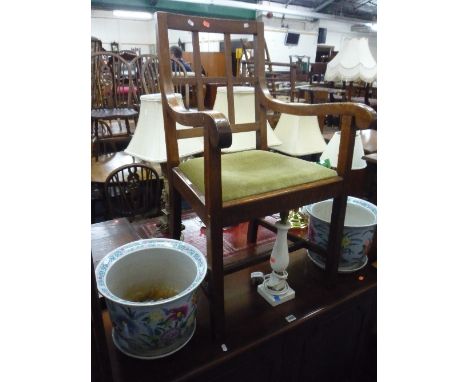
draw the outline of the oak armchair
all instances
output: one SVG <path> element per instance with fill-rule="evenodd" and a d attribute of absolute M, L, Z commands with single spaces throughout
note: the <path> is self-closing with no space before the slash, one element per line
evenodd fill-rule
<path fill-rule="evenodd" d="M 375 112 L 366 105 L 349 103 L 301 104 L 286 103 L 273 98 L 265 84 L 265 54 L 254 54 L 255 77 L 234 77 L 232 67 L 231 34 L 253 36 L 253 50 L 263 53 L 265 48 L 263 22 L 216 19 L 158 12 L 156 17 L 160 82 L 163 104 L 166 143 L 170 205 L 170 231 L 173 238 L 179 238 L 181 227 L 181 198 L 187 201 L 206 226 L 208 273 L 208 290 L 214 334 L 219 339 L 224 338 L 225 326 L 224 276 L 226 272 L 223 262 L 223 227 L 257 219 L 279 212 L 284 212 L 321 200 L 334 198 L 328 248 L 313 247 L 327 258 L 325 273 L 328 282 L 332 283 L 337 272 L 347 197 L 347 181 L 349 177 L 356 129 L 366 128 L 375 118 Z M 342 136 L 337 171 L 329 169 L 314 163 L 268 151 L 266 129 L 266 110 L 298 115 L 340 115 Z M 171 72 L 168 36 L 171 30 L 187 31 L 192 33 L 194 77 L 176 78 Z M 203 77 L 201 71 L 200 32 L 224 34 L 226 72 L 224 77 Z M 256 122 L 238 125 L 235 120 L 233 86 L 248 83 L 255 88 Z M 215 83 L 227 86 L 228 115 L 204 108 L 203 85 Z M 178 150 L 178 140 L 202 135 L 204 139 L 204 157 L 180 162 Z M 256 150 L 221 154 L 221 149 L 231 146 L 232 134 L 247 131 L 256 131 Z M 178 101 L 173 89 L 176 82 L 188 83 L 193 86 L 197 101 L 197 109 L 186 110 Z M 194 128 L 176 131 L 176 122 Z M 254 241 L 256 224 L 252 224 L 249 239 Z"/>

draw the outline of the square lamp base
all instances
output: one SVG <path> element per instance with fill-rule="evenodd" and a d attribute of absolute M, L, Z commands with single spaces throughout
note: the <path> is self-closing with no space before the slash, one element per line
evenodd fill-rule
<path fill-rule="evenodd" d="M 260 295 L 269 303 L 273 306 L 276 306 L 285 302 L 291 300 L 295 298 L 295 291 L 291 288 L 289 288 L 288 292 L 284 294 L 280 295 L 273 295 L 266 291 L 266 287 L 262 284 L 261 284 L 257 286 L 257 290 Z"/>

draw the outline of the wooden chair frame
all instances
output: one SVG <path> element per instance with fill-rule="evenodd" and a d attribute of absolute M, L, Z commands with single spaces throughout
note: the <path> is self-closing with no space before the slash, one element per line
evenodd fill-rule
<path fill-rule="evenodd" d="M 139 108 L 140 104 L 140 96 L 145 94 L 149 94 L 149 92 L 145 82 L 145 73 L 144 68 L 150 67 L 150 64 L 156 62 L 157 64 L 157 56 L 154 54 L 144 54 L 136 56 L 130 63 L 130 66 L 132 70 L 134 81 L 135 90 L 133 94 L 134 96 L 134 105 Z M 157 70 L 156 72 L 156 86 L 157 84 Z M 158 91 L 154 91 L 154 93 L 159 92 L 159 88 Z"/>
<path fill-rule="evenodd" d="M 133 108 L 134 86 L 132 72 L 130 64 L 118 54 L 114 53 L 102 51 L 91 53 L 91 120 L 94 133 L 94 139 L 97 141 L 123 141 L 128 140 L 131 135 L 129 119 L 133 119 L 136 125 L 138 117 L 138 112 Z M 100 137 L 99 132 L 99 121 L 115 121 L 125 120 L 126 135 L 115 136 L 111 133 L 109 137 Z M 98 150 L 96 150 L 96 161 L 99 154 Z"/>
<path fill-rule="evenodd" d="M 377 115 L 367 105 L 348 103 L 303 104 L 282 102 L 272 97 L 267 87 L 265 77 L 265 54 L 254 54 L 255 77 L 233 77 L 231 54 L 231 34 L 254 35 L 254 47 L 257 52 L 265 52 L 263 22 L 216 19 L 158 12 L 156 16 L 160 82 L 164 115 L 170 204 L 172 208 L 170 216 L 170 231 L 173 238 L 179 238 L 181 229 L 181 198 L 187 201 L 206 225 L 209 291 L 212 324 L 216 338 L 223 340 L 225 333 L 224 298 L 223 227 L 236 224 L 296 208 L 321 200 L 334 198 L 327 250 L 311 245 L 320 253 L 326 255 L 325 277 L 328 283 L 333 283 L 337 272 L 347 199 L 347 180 L 350 174 L 356 129 L 367 128 Z M 322 116 L 331 115 L 341 115 L 341 136 L 337 175 L 323 180 L 225 202 L 222 201 L 221 166 L 221 149 L 231 145 L 233 132 L 256 131 L 256 149 L 267 150 L 266 113 L 268 109 L 289 114 Z M 180 162 L 177 140 L 197 136 L 204 136 L 204 174 L 205 190 L 203 194 L 178 168 Z M 192 32 L 194 76 L 178 79 L 171 75 L 168 34 L 170 29 Z M 224 37 L 226 72 L 226 77 L 202 77 L 199 38 L 201 32 L 222 33 Z M 246 83 L 255 86 L 256 122 L 245 124 L 235 124 L 233 86 Z M 205 110 L 202 86 L 211 83 L 227 85 L 228 112 L 227 116 L 213 110 Z M 176 80 L 195 85 L 198 110 L 187 110 L 179 104 L 173 91 Z M 186 126 L 193 126 L 192 129 L 176 130 L 176 122 Z M 255 240 L 255 229 L 250 229 L 249 240 Z"/>
<path fill-rule="evenodd" d="M 138 216 L 147 217 L 158 215 L 161 209 L 161 184 L 159 175 L 154 168 L 142 163 L 132 163 L 121 166 L 110 173 L 107 178 L 104 184 L 104 194 L 108 211 L 109 218 L 126 217 L 132 220 Z"/>
<path fill-rule="evenodd" d="M 275 98 L 280 95 L 289 96 L 290 101 L 293 102 L 295 97 L 295 90 L 297 66 L 295 63 L 273 62 L 272 63 L 267 45 L 265 43 L 265 64 L 267 68 L 265 73 L 266 83 L 271 95 Z M 254 68 L 255 64 L 254 56 L 250 53 L 254 48 L 254 42 L 246 39 L 241 39 L 242 50 L 243 54 L 242 67 L 242 76 L 255 77 L 255 72 Z M 289 82 L 289 89 L 284 90 L 280 89 L 279 84 L 282 82 Z M 273 70 L 273 66 L 278 67 L 284 67 L 287 69 L 287 73 L 277 71 Z"/>

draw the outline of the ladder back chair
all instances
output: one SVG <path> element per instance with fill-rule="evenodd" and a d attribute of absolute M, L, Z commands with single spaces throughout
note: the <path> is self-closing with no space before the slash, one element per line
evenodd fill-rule
<path fill-rule="evenodd" d="M 94 138 L 96 142 L 100 140 L 112 140 L 117 141 L 128 140 L 131 134 L 130 123 L 130 119 L 137 123 L 138 113 L 133 107 L 134 91 L 134 86 L 131 65 L 118 54 L 114 53 L 101 51 L 102 52 L 95 52 L 91 54 L 91 116 Z M 114 136 L 110 131 L 110 137 L 101 137 L 99 134 L 99 121 L 106 121 L 110 124 L 114 121 L 120 122 L 120 120 L 125 120 L 126 134 L 118 136 Z"/>
<path fill-rule="evenodd" d="M 265 65 L 267 69 L 265 73 L 266 83 L 271 95 L 275 98 L 283 96 L 289 97 L 290 102 L 294 100 L 296 77 L 296 64 L 292 63 L 288 63 L 272 62 L 270 56 L 267 46 L 265 42 Z M 253 53 L 254 51 L 254 42 L 246 39 L 241 39 L 243 57 L 242 64 L 242 76 L 255 77 L 254 62 L 255 62 Z M 273 66 L 276 68 L 281 67 L 285 67 L 287 71 L 283 72 L 274 69 Z M 281 89 L 281 84 L 285 83 L 286 83 L 290 86 L 285 89 Z"/>
<path fill-rule="evenodd" d="M 154 54 L 143 54 L 137 56 L 129 62 L 133 73 L 134 81 L 134 86 L 133 99 L 134 107 L 139 110 L 140 104 L 140 96 L 146 94 L 150 93 L 145 89 L 144 74 L 143 68 L 147 62 L 157 63 L 157 56 Z"/>
<path fill-rule="evenodd" d="M 356 129 L 366 128 L 375 118 L 375 112 L 366 105 L 346 103 L 329 103 L 315 105 L 283 102 L 273 98 L 266 85 L 263 22 L 216 19 L 158 12 L 156 16 L 160 82 L 165 128 L 170 205 L 170 231 L 173 238 L 180 238 L 181 228 L 181 198 L 187 201 L 206 226 L 207 256 L 209 271 L 207 276 L 212 328 L 216 339 L 223 340 L 225 335 L 224 276 L 228 270 L 223 265 L 223 228 L 243 222 L 255 222 L 259 219 L 278 212 L 285 214 L 291 209 L 334 197 L 328 248 L 323 248 L 309 244 L 316 251 L 326 257 L 325 281 L 332 284 L 337 272 L 347 197 L 347 181 L 350 173 Z M 341 115 L 341 141 L 337 171 L 329 169 L 314 163 L 268 151 L 266 116 L 267 109 L 295 115 Z M 201 72 L 200 37 L 201 32 L 224 34 L 226 73 L 221 77 L 203 77 Z M 173 30 L 191 32 L 193 47 L 193 63 L 194 77 L 176 78 L 171 72 L 168 35 Z M 231 35 L 253 36 L 255 51 L 263 54 L 254 54 L 255 77 L 237 77 L 233 75 L 231 54 L 232 44 Z M 233 86 L 250 83 L 255 89 L 255 106 L 256 122 L 236 124 Z M 221 84 L 227 87 L 228 113 L 224 115 L 214 110 L 204 110 L 203 85 L 211 83 Z M 204 157 L 180 161 L 178 150 L 178 140 L 201 135 L 204 139 Z M 229 147 L 232 142 L 232 134 L 254 130 L 256 134 L 256 150 L 221 154 L 221 149 Z M 178 101 L 173 91 L 175 80 L 195 86 L 198 108 L 187 110 Z M 256 223 L 252 223 L 248 239 L 252 243 L 256 237 Z M 176 131 L 176 122 L 194 128 Z"/>
<path fill-rule="evenodd" d="M 143 90 L 143 94 L 151 94 L 160 93 L 160 90 L 158 76 L 158 59 L 156 55 L 146 55 L 148 56 L 143 65 L 141 71 L 141 77 Z M 175 77 L 187 77 L 187 72 L 183 64 L 179 61 L 171 58 L 172 75 Z M 182 94 L 183 96 L 184 105 L 188 108 L 190 98 L 189 84 L 183 85 L 174 85 L 174 92 Z"/>

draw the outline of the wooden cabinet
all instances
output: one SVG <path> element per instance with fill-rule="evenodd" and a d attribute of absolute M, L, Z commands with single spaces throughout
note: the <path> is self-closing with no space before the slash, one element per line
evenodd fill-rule
<path fill-rule="evenodd" d="M 208 75 L 214 77 L 221 76 L 225 76 L 225 63 L 224 52 L 201 52 L 201 63 L 207 74 Z M 193 66 L 193 54 L 190 52 L 183 52 L 183 59 L 189 63 Z"/>

